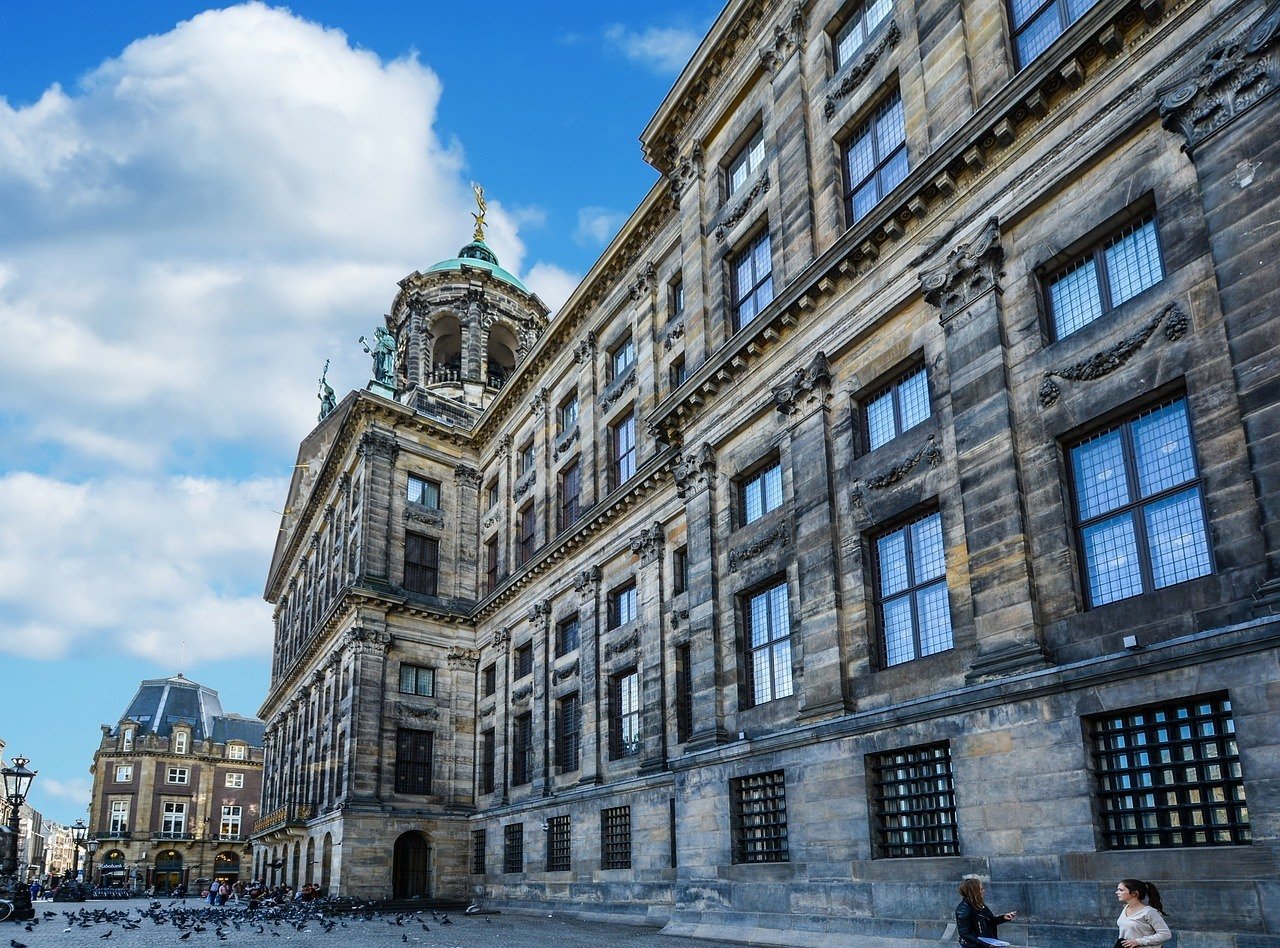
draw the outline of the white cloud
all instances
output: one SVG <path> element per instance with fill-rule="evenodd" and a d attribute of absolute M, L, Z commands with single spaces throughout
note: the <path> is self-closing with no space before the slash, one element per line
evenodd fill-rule
<path fill-rule="evenodd" d="M 524 281 L 531 290 L 538 295 L 553 313 L 558 311 L 581 281 L 581 276 L 567 271 L 555 265 L 539 261 L 531 267 Z"/>
<path fill-rule="evenodd" d="M 121 650 L 171 665 L 181 657 L 193 666 L 202 660 L 269 655 L 272 631 L 269 606 L 259 598 L 279 517 L 270 510 L 286 493 L 285 479 L 260 479 L 240 482 L 182 477 L 147 479 L 120 477 L 79 484 L 23 472 L 0 476 L 0 611 L 7 619 L 0 627 L 0 650 L 36 658 L 57 659 L 74 650 Z"/>
<path fill-rule="evenodd" d="M 636 31 L 616 23 L 605 31 L 605 38 L 609 45 L 621 52 L 626 58 L 643 66 L 660 75 L 673 76 L 681 71 L 696 50 L 703 33 L 687 29 L 654 27 Z"/>
<path fill-rule="evenodd" d="M 90 781 L 82 778 L 73 778 L 66 780 L 61 780 L 44 774 L 40 780 L 39 786 L 42 792 L 50 796 L 80 804 L 88 805 L 91 799 L 92 787 Z"/>
<path fill-rule="evenodd" d="M 575 239 L 582 245 L 604 245 L 613 237 L 625 222 L 627 218 L 627 214 L 596 206 L 590 206 L 579 209 Z"/>

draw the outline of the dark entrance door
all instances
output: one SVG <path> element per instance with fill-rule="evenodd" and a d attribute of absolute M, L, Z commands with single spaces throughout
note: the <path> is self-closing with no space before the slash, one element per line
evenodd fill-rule
<path fill-rule="evenodd" d="M 429 893 L 429 848 L 426 840 L 421 832 L 411 831 L 400 836 L 395 843 L 393 857 L 393 898 L 427 897 Z"/>

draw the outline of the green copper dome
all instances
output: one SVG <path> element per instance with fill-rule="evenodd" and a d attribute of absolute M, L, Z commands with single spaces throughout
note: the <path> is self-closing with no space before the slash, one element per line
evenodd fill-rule
<path fill-rule="evenodd" d="M 464 266 L 474 267 L 487 270 L 497 278 L 513 286 L 526 294 L 530 292 L 521 281 L 508 271 L 500 267 L 496 256 L 483 240 L 474 240 L 459 250 L 457 257 L 438 262 L 427 269 L 427 273 L 454 270 L 459 270 Z"/>

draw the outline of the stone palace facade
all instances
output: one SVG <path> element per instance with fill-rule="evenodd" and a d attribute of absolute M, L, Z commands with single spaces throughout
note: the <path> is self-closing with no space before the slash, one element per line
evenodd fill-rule
<path fill-rule="evenodd" d="M 481 898 L 493 904 L 663 920 L 671 931 L 821 944 L 916 945 L 944 938 L 962 874 L 985 875 L 993 905 L 1022 912 L 1009 940 L 1061 945 L 1114 939 L 1115 880 L 1136 875 L 1161 885 L 1183 945 L 1279 945 L 1280 666 L 1280 227 L 1280 2 L 1160 0 L 731 0 L 641 136 L 646 158 L 662 177 L 554 318 L 478 237 L 453 258 L 405 278 L 387 319 L 395 366 L 329 410 L 302 445 L 266 590 L 277 621 L 255 871 L 363 897 Z"/>

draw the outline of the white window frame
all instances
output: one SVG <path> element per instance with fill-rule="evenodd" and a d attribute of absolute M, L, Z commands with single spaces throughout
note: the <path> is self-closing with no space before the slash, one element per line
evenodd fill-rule
<path fill-rule="evenodd" d="M 190 745 L 190 735 L 186 730 L 176 729 L 172 733 L 172 752 L 178 754 L 188 754 Z"/>
<path fill-rule="evenodd" d="M 248 759 L 248 750 L 245 745 L 237 743 L 228 744 L 227 754 L 229 760 L 243 761 Z"/>
<path fill-rule="evenodd" d="M 241 772 L 227 772 L 225 780 L 225 784 L 226 788 L 235 789 L 242 789 L 245 784 L 245 774 Z"/>
<path fill-rule="evenodd" d="M 219 836 L 223 838 L 233 837 L 237 838 L 242 834 L 243 808 L 239 805 L 222 805 L 221 810 L 221 817 L 219 827 Z"/>
<path fill-rule="evenodd" d="M 171 836 L 180 836 L 186 834 L 188 804 L 184 801 L 163 801 L 161 833 Z"/>
<path fill-rule="evenodd" d="M 166 783 L 180 785 L 190 785 L 190 768 L 184 767 L 171 766 L 167 768 L 166 779 Z"/>
<path fill-rule="evenodd" d="M 111 800 L 109 815 L 109 830 L 113 833 L 128 833 L 130 812 L 130 800 Z"/>
<path fill-rule="evenodd" d="M 114 782 L 121 783 L 131 782 L 133 777 L 133 764 L 119 764 L 115 766 Z"/>

